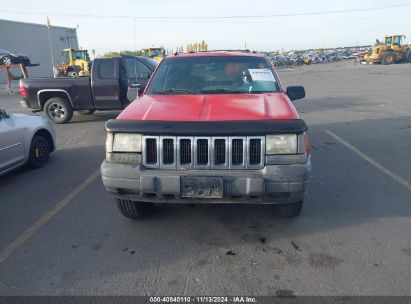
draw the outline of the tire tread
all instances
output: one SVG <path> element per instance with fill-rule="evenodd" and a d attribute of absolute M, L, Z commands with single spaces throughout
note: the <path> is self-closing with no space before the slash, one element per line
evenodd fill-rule
<path fill-rule="evenodd" d="M 152 213 L 153 206 L 151 203 L 143 202 L 138 202 L 116 198 L 117 205 L 120 211 L 124 216 L 129 218 L 140 219 L 146 217 Z"/>
<path fill-rule="evenodd" d="M 290 203 L 284 204 L 274 205 L 275 209 L 275 212 L 276 216 L 284 218 L 293 218 L 299 216 L 301 212 L 303 204 L 303 200 L 300 201 L 295 203 Z"/>

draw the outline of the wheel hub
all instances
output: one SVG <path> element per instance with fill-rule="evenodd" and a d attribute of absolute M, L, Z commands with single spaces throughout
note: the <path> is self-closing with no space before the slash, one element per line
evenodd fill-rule
<path fill-rule="evenodd" d="M 65 116 L 65 112 L 63 107 L 59 104 L 51 104 L 49 108 L 49 113 L 52 118 L 55 118 L 60 119 L 64 117 Z"/>
<path fill-rule="evenodd" d="M 46 153 L 46 147 L 42 144 L 38 144 L 35 149 L 35 157 L 37 160 L 38 161 L 43 161 Z"/>
<path fill-rule="evenodd" d="M 11 63 L 11 59 L 9 58 L 5 58 L 4 57 L 3 62 L 5 65 L 10 65 Z"/>

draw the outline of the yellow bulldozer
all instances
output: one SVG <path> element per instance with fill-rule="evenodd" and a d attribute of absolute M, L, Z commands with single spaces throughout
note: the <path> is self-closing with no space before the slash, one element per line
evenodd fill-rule
<path fill-rule="evenodd" d="M 165 49 L 162 47 L 154 47 L 150 48 L 146 48 L 142 50 L 143 56 L 145 57 L 149 57 L 157 61 L 157 62 L 161 62 L 165 56 Z"/>
<path fill-rule="evenodd" d="M 403 44 L 403 42 L 406 37 L 403 35 L 393 35 L 384 37 L 384 41 L 382 43 L 377 39 L 376 43 L 366 56 L 365 54 L 364 60 L 369 63 L 380 63 L 386 65 L 404 62 L 411 62 L 411 49 L 410 45 Z"/>
<path fill-rule="evenodd" d="M 91 61 L 87 50 L 69 48 L 63 50 L 62 53 L 64 57 L 64 61 L 58 64 L 57 68 L 59 77 L 76 77 L 89 76 L 90 74 Z"/>

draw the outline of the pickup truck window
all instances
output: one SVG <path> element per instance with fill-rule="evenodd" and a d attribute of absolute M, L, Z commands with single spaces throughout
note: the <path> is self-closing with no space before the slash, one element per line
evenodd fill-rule
<path fill-rule="evenodd" d="M 100 78 L 105 79 L 110 79 L 115 78 L 115 62 L 113 61 L 104 61 L 100 63 L 98 74 Z"/>
<path fill-rule="evenodd" d="M 188 58 L 186 57 L 165 59 L 160 65 L 152 79 L 146 94 L 150 95 L 163 94 L 161 95 L 182 94 L 241 94 L 248 93 L 255 94 L 275 92 L 279 92 L 279 86 L 269 63 L 264 57 L 246 56 L 202 56 Z"/>
<path fill-rule="evenodd" d="M 126 58 L 124 59 L 128 77 L 134 79 L 148 79 L 151 73 L 151 71 L 145 64 L 134 58 Z"/>

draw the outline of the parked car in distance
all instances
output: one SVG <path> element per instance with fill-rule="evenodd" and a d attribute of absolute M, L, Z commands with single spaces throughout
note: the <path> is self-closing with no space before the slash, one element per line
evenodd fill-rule
<path fill-rule="evenodd" d="M 52 125 L 46 118 L 39 116 L 31 116 L 20 114 L 9 113 L 4 109 L 0 109 L 0 176 L 27 164 L 33 168 L 40 168 L 47 164 L 50 155 L 55 149 L 55 131 Z"/>
<path fill-rule="evenodd" d="M 29 78 L 20 80 L 20 91 L 22 98 L 21 104 L 23 107 L 33 109 L 33 112 L 44 111 L 51 120 L 55 123 L 61 124 L 66 123 L 72 119 L 74 110 L 83 115 L 89 115 L 93 113 L 97 110 L 117 110 L 124 109 L 131 101 L 128 96 L 129 87 L 142 93 L 155 68 L 157 63 L 147 60 L 147 58 L 130 56 L 121 56 L 123 57 L 103 58 L 98 58 L 93 61 L 90 77 L 80 77 L 74 78 L 70 77 L 52 78 Z"/>
<path fill-rule="evenodd" d="M 115 196 L 119 208 L 124 216 L 132 218 L 144 217 L 150 213 L 155 203 L 227 203 L 273 204 L 277 216 L 294 217 L 300 214 L 311 171 L 310 153 L 306 123 L 300 119 L 292 101 L 306 97 L 302 86 L 291 86 L 284 90 L 273 66 L 266 56 L 247 52 L 225 52 L 219 51 L 177 55 L 165 58 L 159 65 L 144 92 L 139 99 L 131 104 L 115 119 L 107 122 L 106 158 L 100 167 L 104 187 Z"/>
<path fill-rule="evenodd" d="M 26 55 L 18 53 L 14 53 L 4 49 L 0 49 L 0 65 L 10 66 L 8 65 L 23 63 L 21 64 L 29 65 L 30 63 L 30 58 Z"/>

